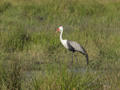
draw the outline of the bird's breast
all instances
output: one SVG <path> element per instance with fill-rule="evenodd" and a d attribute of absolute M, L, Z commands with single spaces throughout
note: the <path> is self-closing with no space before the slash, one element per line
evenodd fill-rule
<path fill-rule="evenodd" d="M 66 49 L 68 49 L 67 40 L 62 40 L 61 42 Z"/>

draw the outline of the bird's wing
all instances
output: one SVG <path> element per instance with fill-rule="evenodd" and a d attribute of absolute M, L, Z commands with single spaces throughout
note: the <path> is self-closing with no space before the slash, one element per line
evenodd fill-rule
<path fill-rule="evenodd" d="M 79 44 L 76 42 L 68 40 L 68 44 L 74 48 L 75 50 L 80 52 L 84 54 L 86 53 L 85 49 Z"/>

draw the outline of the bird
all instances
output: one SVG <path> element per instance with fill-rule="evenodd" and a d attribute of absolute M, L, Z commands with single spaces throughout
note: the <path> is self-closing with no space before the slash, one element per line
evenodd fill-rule
<path fill-rule="evenodd" d="M 77 42 L 65 39 L 63 41 L 62 37 L 63 31 L 63 26 L 60 26 L 55 33 L 57 33 L 59 30 L 60 34 L 60 40 L 63 46 L 71 52 L 72 52 L 72 61 L 71 62 L 73 66 L 73 57 L 74 55 L 78 63 L 78 61 L 76 55 L 75 56 L 74 52 L 79 52 L 83 54 L 84 55 L 85 55 L 87 63 L 87 66 L 89 64 L 89 60 L 88 55 L 85 49 L 79 44 Z"/>

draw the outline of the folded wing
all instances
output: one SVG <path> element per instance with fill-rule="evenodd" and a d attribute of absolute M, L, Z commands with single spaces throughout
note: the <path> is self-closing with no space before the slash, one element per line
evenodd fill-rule
<path fill-rule="evenodd" d="M 68 46 L 72 47 L 73 49 L 74 47 L 74 50 L 82 53 L 83 54 L 87 53 L 86 52 L 84 48 L 79 44 L 76 42 L 68 40 Z"/>

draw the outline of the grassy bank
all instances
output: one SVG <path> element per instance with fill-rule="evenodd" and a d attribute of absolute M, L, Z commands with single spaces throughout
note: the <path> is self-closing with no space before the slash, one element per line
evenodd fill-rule
<path fill-rule="evenodd" d="M 29 89 L 36 90 L 47 90 L 51 89 L 56 90 L 119 90 L 120 88 L 120 53 L 120 38 L 119 36 L 120 32 L 119 27 L 120 29 L 120 0 L 107 0 L 103 1 L 99 0 L 54 0 L 22 0 L 18 1 L 14 0 L 2 0 L 0 4 L 0 82 L 0 89 L 4 90 L 8 89 L 13 90 L 25 90 Z M 59 33 L 55 35 L 54 33 L 61 24 L 64 28 L 63 38 L 66 39 L 75 41 L 81 44 L 86 50 L 88 52 L 90 64 L 87 68 L 86 64 L 85 57 L 77 52 L 76 55 L 79 60 L 79 67 L 76 64 L 74 60 L 74 70 L 70 69 L 69 64 L 71 60 L 71 53 L 64 48 L 60 42 L 59 37 Z"/>

